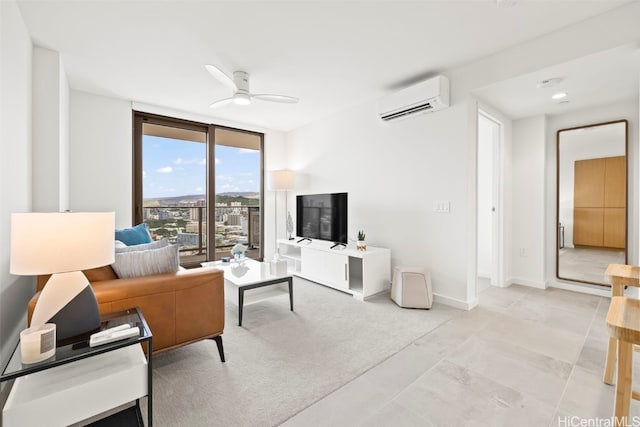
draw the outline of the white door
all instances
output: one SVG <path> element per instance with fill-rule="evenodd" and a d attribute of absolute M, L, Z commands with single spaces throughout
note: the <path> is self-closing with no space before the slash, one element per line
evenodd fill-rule
<path fill-rule="evenodd" d="M 479 290 L 482 290 L 482 283 L 490 284 L 494 286 L 498 286 L 500 233 L 499 226 L 499 190 L 500 164 L 499 159 L 501 131 L 501 123 L 479 110 L 478 119 L 478 142 L 477 187 L 477 227 L 478 233 L 477 240 L 478 244 L 477 253 L 477 275 L 479 279 Z"/>

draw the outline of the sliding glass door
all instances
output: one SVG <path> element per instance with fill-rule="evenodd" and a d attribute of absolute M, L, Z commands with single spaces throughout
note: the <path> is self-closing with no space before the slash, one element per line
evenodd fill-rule
<path fill-rule="evenodd" d="M 247 255 L 255 259 L 262 259 L 263 222 L 261 208 L 263 204 L 263 134 L 135 112 L 134 120 L 134 224 L 146 222 L 154 239 L 168 238 L 170 243 L 179 245 L 181 264 L 185 266 L 197 266 L 204 261 L 216 260 L 229 255 L 230 248 L 239 243 L 248 247 Z"/>
<path fill-rule="evenodd" d="M 243 132 L 234 129 L 224 128 L 216 128 L 214 132 L 216 173 L 215 178 L 215 196 L 216 248 L 215 259 L 225 256 L 229 256 L 229 249 L 239 242 L 248 248 L 247 255 L 256 259 L 261 258 L 262 243 L 262 217 L 261 213 L 262 199 L 262 158 L 261 154 L 262 136 L 258 134 Z"/>

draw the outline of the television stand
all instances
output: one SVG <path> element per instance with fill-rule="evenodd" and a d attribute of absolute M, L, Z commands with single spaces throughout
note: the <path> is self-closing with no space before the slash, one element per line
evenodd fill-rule
<path fill-rule="evenodd" d="M 334 242 L 334 244 L 329 248 L 332 249 L 333 249 L 339 246 L 343 247 L 344 248 L 348 247 L 344 244 L 339 242 Z"/>
<path fill-rule="evenodd" d="M 366 251 L 361 251 L 347 246 L 341 250 L 331 249 L 332 241 L 314 240 L 310 243 L 297 243 L 282 238 L 278 242 L 279 256 L 287 261 L 289 273 L 294 275 L 349 294 L 360 300 L 381 292 L 388 291 L 391 277 L 390 260 L 390 249 L 380 248 L 368 246 Z"/>
<path fill-rule="evenodd" d="M 313 241 L 309 238 L 304 237 L 304 238 L 301 239 L 296 242 L 299 243 L 300 243 L 307 240 L 310 242 L 311 242 Z"/>

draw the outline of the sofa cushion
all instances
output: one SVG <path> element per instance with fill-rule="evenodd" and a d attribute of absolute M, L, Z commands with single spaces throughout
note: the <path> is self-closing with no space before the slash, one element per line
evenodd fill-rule
<path fill-rule="evenodd" d="M 157 249 L 165 247 L 169 245 L 168 239 L 164 238 L 160 240 L 154 241 L 150 243 L 139 244 L 130 246 L 125 246 L 115 247 L 115 253 L 122 253 L 127 252 L 148 250 L 153 249 Z"/>
<path fill-rule="evenodd" d="M 122 241 L 125 245 L 129 246 L 148 243 L 152 243 L 152 239 L 146 224 L 142 223 L 133 227 L 123 229 L 115 230 L 115 240 Z"/>
<path fill-rule="evenodd" d="M 160 274 L 179 271 L 179 262 L 178 245 L 170 245 L 162 248 L 137 251 L 123 252 L 115 253 L 115 261 L 112 267 L 119 278 L 126 278 Z"/>

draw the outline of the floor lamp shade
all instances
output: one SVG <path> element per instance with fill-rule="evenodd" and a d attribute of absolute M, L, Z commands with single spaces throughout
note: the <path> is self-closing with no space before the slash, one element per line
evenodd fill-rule
<path fill-rule="evenodd" d="M 275 170 L 269 172 L 268 188 L 273 191 L 287 191 L 293 189 L 294 177 L 292 171 L 288 170 Z"/>
<path fill-rule="evenodd" d="M 115 217 L 113 212 L 103 212 L 78 213 L 67 212 L 63 213 L 12 213 L 11 234 L 11 249 L 10 272 L 17 275 L 52 275 L 40 294 L 31 319 L 30 327 L 37 327 L 47 323 L 55 323 L 57 328 L 56 335 L 59 340 L 89 332 L 99 327 L 100 319 L 96 298 L 87 279 L 81 271 L 114 263 L 114 229 Z"/>

